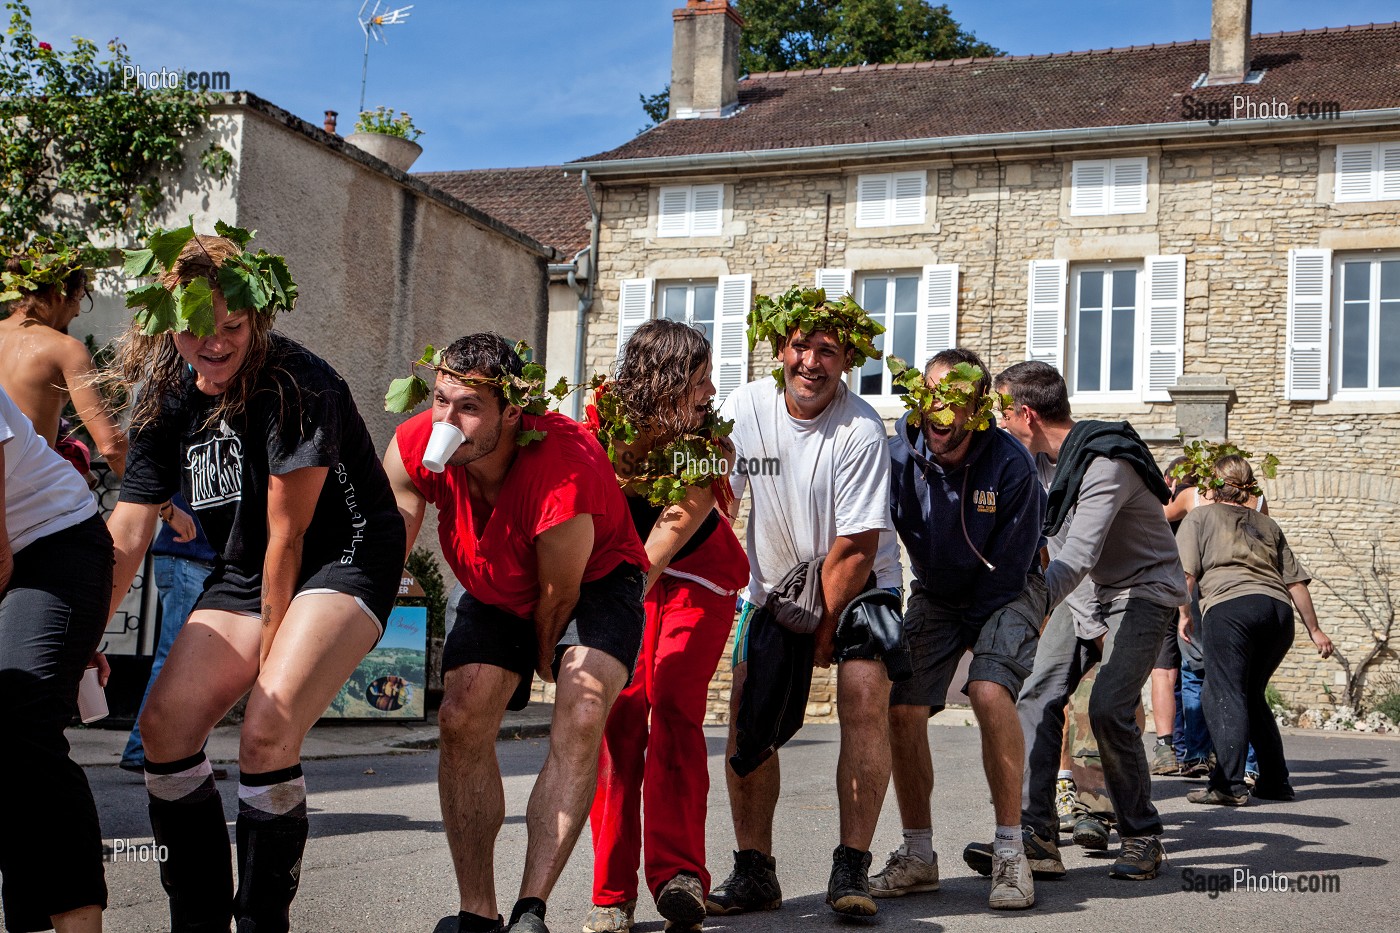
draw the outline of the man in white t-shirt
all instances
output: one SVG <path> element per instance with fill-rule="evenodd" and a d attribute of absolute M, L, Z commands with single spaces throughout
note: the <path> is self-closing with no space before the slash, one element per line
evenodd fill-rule
<path fill-rule="evenodd" d="M 841 744 L 837 773 L 841 831 L 827 901 L 839 913 L 867 917 L 877 911 L 868 884 L 869 849 L 890 775 L 887 717 L 890 682 L 880 651 L 868 640 L 851 638 L 849 625 L 837 639 L 837 621 L 852 599 L 868 589 L 872 575 L 877 588 L 899 588 L 902 579 L 889 508 L 889 463 L 884 426 L 871 406 L 847 389 L 844 375 L 864 357 L 850 335 L 873 332 L 872 323 L 849 298 L 836 305 L 808 292 L 802 298 L 817 299 L 810 312 L 828 311 L 825 321 L 845 322 L 841 330 L 802 332 L 801 324 L 773 343 L 781 362 L 782 384 L 772 376 L 741 386 L 726 399 L 721 415 L 736 422 L 732 436 L 740 468 L 734 476 L 735 504 L 751 491 L 747 544 L 751 573 L 736 635 L 728 755 L 735 754 L 738 712 L 744 689 L 751 620 L 774 586 L 796 565 L 825 557 L 821 565 L 822 620 L 815 633 L 815 663 L 822 668 L 836 661 Z M 727 880 L 710 892 L 706 907 L 712 915 L 778 908 L 782 902 L 772 854 L 772 825 L 780 784 L 776 753 L 745 778 L 726 768 L 736 839 L 735 868 Z"/>

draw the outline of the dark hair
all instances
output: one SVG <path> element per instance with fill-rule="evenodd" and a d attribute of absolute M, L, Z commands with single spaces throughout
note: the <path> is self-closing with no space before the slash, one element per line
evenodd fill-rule
<path fill-rule="evenodd" d="M 86 290 L 88 283 L 88 274 L 85 268 L 79 267 L 74 269 L 59 283 L 55 282 L 42 284 L 34 291 L 22 290 L 21 297 L 13 302 L 10 311 L 23 313 L 52 326 L 48 313 L 56 301 L 74 295 L 80 290 Z M 4 271 L 14 274 L 22 274 L 24 257 L 12 256 L 5 259 Z"/>
<path fill-rule="evenodd" d="M 524 364 L 511 345 L 499 334 L 492 332 L 483 332 L 464 336 L 455 341 L 443 351 L 442 364 L 448 369 L 464 375 L 477 375 L 493 380 L 507 374 L 521 377 Z M 498 386 L 489 386 L 496 396 L 501 410 L 505 408 L 505 396 Z"/>
<path fill-rule="evenodd" d="M 679 409 L 693 373 L 711 360 L 710 343 L 699 329 L 678 321 L 658 319 L 640 325 L 627 341 L 617 368 L 617 375 L 610 388 L 621 403 L 627 418 L 636 427 L 653 433 L 662 439 L 662 446 L 684 431 L 684 422 Z"/>
<path fill-rule="evenodd" d="M 1015 364 L 1002 371 L 994 379 L 994 384 L 1009 394 L 1017 407 L 1027 407 L 1033 410 L 1045 421 L 1051 423 L 1062 423 L 1072 418 L 1066 384 L 1060 372 L 1052 366 L 1042 361 L 1031 360 Z"/>
<path fill-rule="evenodd" d="M 991 390 L 991 376 L 977 353 L 964 347 L 955 347 L 940 351 L 929 360 L 924 369 L 925 379 L 935 366 L 943 366 L 950 369 L 961 363 L 971 364 L 979 369 L 983 375 L 974 384 L 974 401 L 978 402 Z"/>

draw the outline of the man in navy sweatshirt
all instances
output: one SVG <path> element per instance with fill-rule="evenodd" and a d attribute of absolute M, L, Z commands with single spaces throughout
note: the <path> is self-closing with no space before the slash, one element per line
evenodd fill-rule
<path fill-rule="evenodd" d="M 1015 700 L 1033 661 L 1045 607 L 1045 589 L 1038 558 L 1046 499 L 1031 456 L 1019 442 L 993 424 L 974 432 L 968 425 L 991 386 L 987 370 L 974 352 L 956 347 L 935 355 L 925 368 L 924 381 L 933 388 L 960 363 L 969 363 L 982 372 L 968 402 L 954 409 L 953 423 L 943 427 L 926 418 L 915 428 L 906 414 L 888 442 L 892 460 L 891 503 L 894 525 L 908 553 L 914 577 L 904 623 L 915 675 L 892 689 L 889 714 L 894 784 L 904 831 L 904 844 L 892 853 L 884 870 L 871 879 L 872 894 L 888 897 L 938 889 L 938 868 L 931 841 L 932 762 L 926 720 L 942 709 L 961 656 L 971 648 L 973 655 L 966 691 L 981 728 L 984 767 L 992 793 L 997 822 L 991 908 L 1022 909 L 1034 904 L 1034 890 L 1020 829 L 1020 797 L 1024 751 Z"/>

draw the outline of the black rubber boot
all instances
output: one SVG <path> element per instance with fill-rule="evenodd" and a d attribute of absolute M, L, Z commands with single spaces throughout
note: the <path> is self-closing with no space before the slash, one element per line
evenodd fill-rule
<path fill-rule="evenodd" d="M 161 883 L 170 901 L 171 933 L 228 933 L 232 916 L 233 884 L 230 850 L 222 805 L 212 778 L 189 796 L 171 802 L 149 796 L 149 812 L 155 844 L 163 849 L 165 857 L 159 864 Z"/>
<path fill-rule="evenodd" d="M 245 812 L 239 814 L 236 829 L 239 869 L 239 883 L 234 912 L 237 919 L 237 933 L 290 933 L 289 910 L 298 888 L 303 855 L 308 835 L 308 821 L 304 813 L 270 817 L 252 816 Z"/>

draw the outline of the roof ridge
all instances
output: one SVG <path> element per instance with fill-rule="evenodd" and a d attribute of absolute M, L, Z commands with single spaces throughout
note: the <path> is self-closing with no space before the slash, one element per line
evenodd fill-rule
<path fill-rule="evenodd" d="M 522 171 L 535 171 L 555 169 L 565 172 L 563 164 L 551 164 L 549 165 L 504 167 L 429 171 L 415 172 L 414 175 L 460 175 L 476 173 Z"/>
<path fill-rule="evenodd" d="M 816 78 L 829 75 L 865 73 L 883 71 L 947 67 L 978 63 L 1015 62 L 1058 59 L 1083 56 L 1209 45 L 1210 39 L 1196 39 L 1139 45 L 1018 55 L 974 57 L 898 63 L 885 63 L 761 72 L 748 75 L 746 81 L 761 78 Z M 1267 39 L 1342 33 L 1400 29 L 1400 20 L 1387 23 L 1375 23 L 1305 29 L 1253 34 L 1251 39 Z"/>

